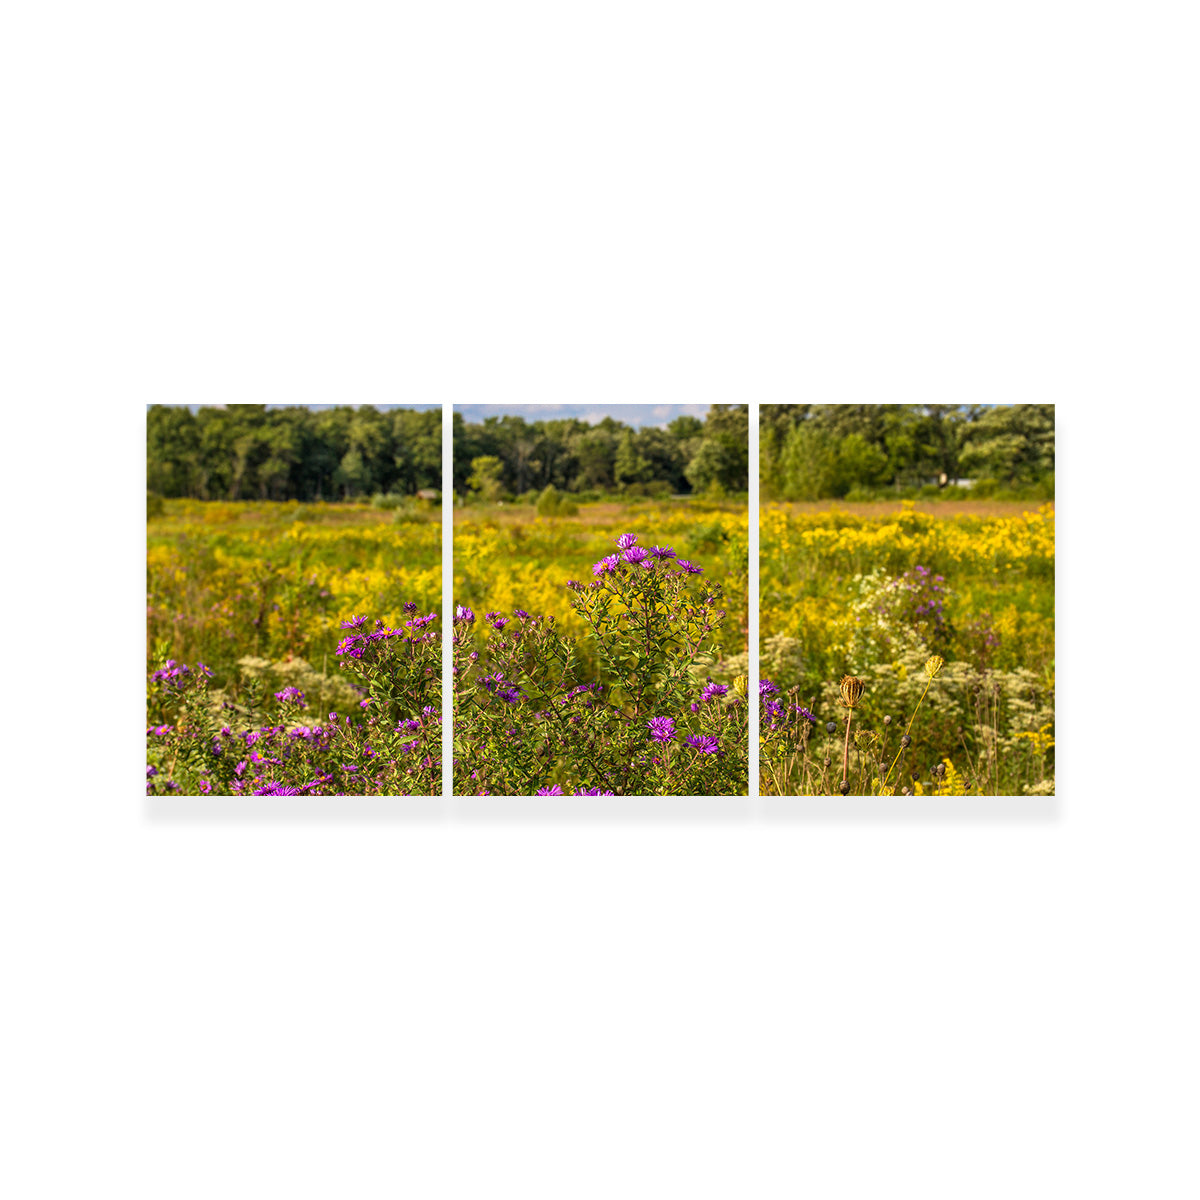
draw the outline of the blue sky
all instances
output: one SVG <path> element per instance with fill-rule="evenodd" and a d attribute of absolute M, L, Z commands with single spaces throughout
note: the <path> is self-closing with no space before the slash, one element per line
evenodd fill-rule
<path fill-rule="evenodd" d="M 528 420 L 577 418 L 594 425 L 608 416 L 638 429 L 644 426 L 664 426 L 678 416 L 689 415 L 703 419 L 710 406 L 706 404 L 611 404 L 607 405 L 585 404 L 456 404 L 453 410 L 471 424 L 480 423 L 488 416 L 518 415 Z"/>

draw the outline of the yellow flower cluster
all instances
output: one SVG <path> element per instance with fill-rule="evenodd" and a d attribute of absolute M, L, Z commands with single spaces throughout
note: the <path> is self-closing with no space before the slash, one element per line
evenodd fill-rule
<path fill-rule="evenodd" d="M 685 504 L 584 505 L 578 518 L 545 518 L 508 513 L 501 521 L 493 509 L 467 510 L 459 514 L 454 533 L 454 601 L 480 611 L 495 610 L 507 613 L 518 607 L 533 613 L 553 615 L 564 633 L 582 637 L 587 629 L 566 602 L 566 580 L 592 581 L 592 563 L 616 551 L 615 538 L 624 533 L 638 533 L 641 545 L 671 545 L 680 556 L 701 564 L 705 577 L 721 583 L 728 615 L 721 644 L 729 654 L 745 651 L 747 596 L 748 513 L 745 506 L 715 507 L 707 503 Z"/>
<path fill-rule="evenodd" d="M 807 656 L 837 664 L 853 640 L 858 614 L 851 610 L 855 580 L 877 571 L 897 577 L 921 565 L 943 578 L 951 617 L 961 633 L 978 617 L 1022 661 L 1052 662 L 1054 638 L 1053 593 L 1056 523 L 1052 504 L 1014 516 L 936 515 L 916 511 L 910 502 L 894 513 L 872 518 L 845 511 L 805 511 L 774 504 L 762 508 L 760 551 L 760 626 L 764 637 L 784 635 L 801 640 Z"/>
<path fill-rule="evenodd" d="M 331 523 L 307 525 L 299 505 L 168 502 L 167 517 L 148 526 L 148 631 L 150 646 L 165 640 L 173 656 L 187 662 L 200 657 L 214 667 L 226 667 L 248 653 L 274 659 L 297 657 L 319 664 L 333 653 L 341 619 L 361 613 L 394 624 L 403 619 L 402 604 L 415 601 L 422 614 L 441 607 L 441 530 L 436 521 L 396 525 L 388 515 L 366 507 L 332 506 Z"/>

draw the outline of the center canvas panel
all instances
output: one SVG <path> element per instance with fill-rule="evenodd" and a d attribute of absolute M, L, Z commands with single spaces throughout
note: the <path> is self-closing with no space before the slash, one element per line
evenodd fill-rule
<path fill-rule="evenodd" d="M 743 796 L 748 794 L 748 405 L 529 405 L 479 404 L 454 407 L 453 792 L 473 796 Z"/>

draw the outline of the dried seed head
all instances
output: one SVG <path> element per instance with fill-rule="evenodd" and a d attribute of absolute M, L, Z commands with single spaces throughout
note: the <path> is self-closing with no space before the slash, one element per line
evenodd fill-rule
<path fill-rule="evenodd" d="M 849 784 L 847 780 L 843 779 L 839 785 L 839 790 L 840 794 L 844 795 L 848 794 L 849 788 Z"/>
<path fill-rule="evenodd" d="M 911 789 L 906 787 L 901 790 L 901 795 L 908 796 L 912 794 Z"/>
<path fill-rule="evenodd" d="M 831 758 L 828 756 L 826 756 L 823 761 L 824 768 L 828 768 L 831 764 Z"/>
<path fill-rule="evenodd" d="M 908 748 L 912 742 L 911 736 L 907 733 L 902 736 L 900 740 L 902 748 Z"/>
<path fill-rule="evenodd" d="M 863 693 L 865 685 L 861 678 L 850 675 L 844 675 L 840 683 L 839 688 L 842 702 L 847 708 L 852 709 L 857 705 Z"/>
<path fill-rule="evenodd" d="M 833 735 L 836 731 L 836 723 L 832 721 L 826 723 L 826 727 L 827 733 Z"/>
<path fill-rule="evenodd" d="M 890 715 L 888 715 L 883 718 L 883 725 L 888 726 L 892 723 L 892 719 Z"/>
<path fill-rule="evenodd" d="M 931 680 L 937 675 L 944 665 L 944 660 L 941 656 L 935 655 L 929 658 L 925 664 L 925 669 L 926 673 Z"/>

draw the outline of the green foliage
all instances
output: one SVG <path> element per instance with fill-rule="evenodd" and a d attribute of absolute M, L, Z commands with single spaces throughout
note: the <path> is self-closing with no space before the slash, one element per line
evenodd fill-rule
<path fill-rule="evenodd" d="M 573 418 L 529 421 L 517 416 L 488 417 L 481 423 L 467 424 L 459 413 L 454 418 L 454 487 L 461 496 L 470 492 L 474 459 L 487 456 L 500 461 L 500 490 L 522 497 L 535 488 L 539 494 L 549 485 L 582 501 L 615 494 L 661 496 L 707 490 L 715 483 L 728 492 L 745 492 L 748 485 L 748 405 L 713 405 L 704 421 L 691 416 L 675 418 L 666 428 L 646 427 L 637 430 L 609 416 L 594 425 Z"/>
<path fill-rule="evenodd" d="M 547 486 L 537 498 L 536 507 L 538 515 L 542 517 L 573 516 L 578 514 L 578 505 L 565 499 L 552 484 Z"/>
<path fill-rule="evenodd" d="M 148 489 L 168 498 L 243 500 L 346 500 L 381 493 L 412 494 L 422 488 L 441 486 L 441 412 L 344 406 L 315 410 L 304 407 L 270 408 L 264 405 L 201 406 L 195 414 L 184 405 L 155 405 L 147 412 Z"/>
<path fill-rule="evenodd" d="M 763 498 L 809 501 L 831 498 L 861 501 L 907 497 L 1054 499 L 1054 410 L 1052 405 L 955 406 L 941 405 L 772 405 L 760 408 L 761 449 L 760 476 Z M 956 486 L 956 481 L 975 477 L 974 487 Z"/>
<path fill-rule="evenodd" d="M 494 502 L 499 499 L 502 491 L 501 476 L 502 467 L 499 459 L 494 456 L 480 456 L 473 459 L 471 464 L 472 472 L 467 481 L 468 486 L 473 495 L 485 502 Z"/>

